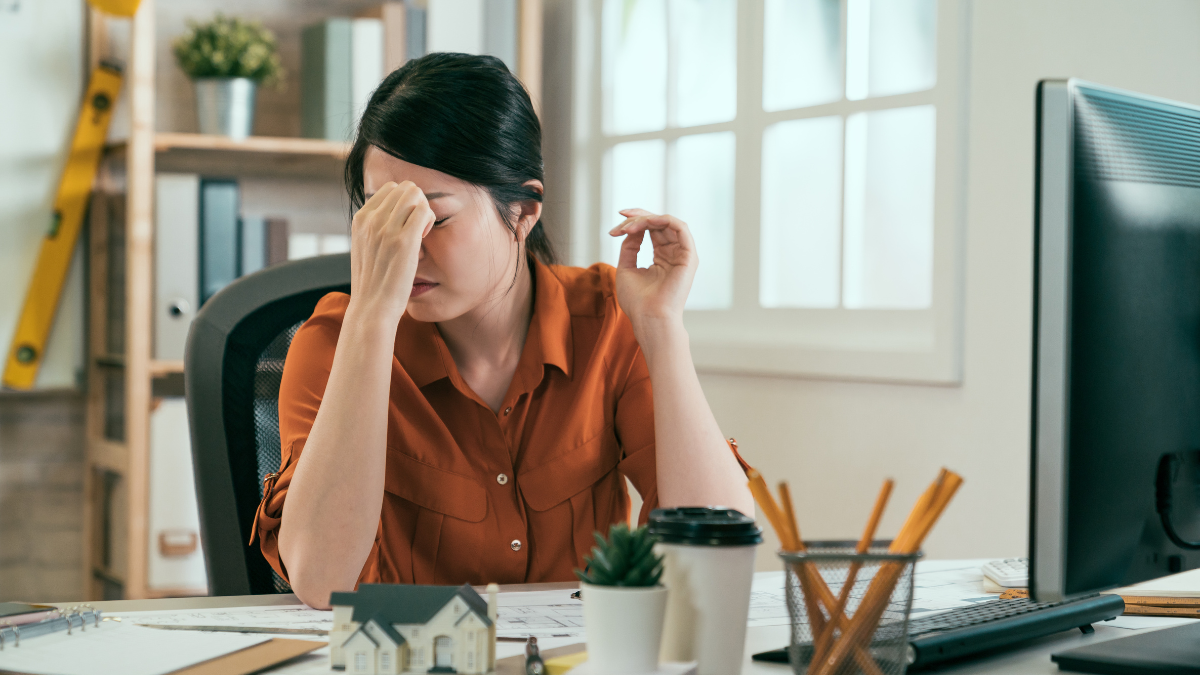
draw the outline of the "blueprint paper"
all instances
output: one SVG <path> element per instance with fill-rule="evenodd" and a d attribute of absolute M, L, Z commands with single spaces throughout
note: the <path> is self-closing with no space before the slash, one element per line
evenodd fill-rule
<path fill-rule="evenodd" d="M 108 616 L 118 616 L 141 625 L 218 626 L 268 628 L 302 628 L 329 631 L 332 625 L 332 611 L 316 610 L 301 604 L 252 607 L 129 612 L 112 613 Z M 304 636 L 289 636 L 300 640 Z"/>

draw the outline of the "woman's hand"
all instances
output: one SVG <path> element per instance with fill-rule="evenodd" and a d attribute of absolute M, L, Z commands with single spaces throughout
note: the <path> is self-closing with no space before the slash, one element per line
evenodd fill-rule
<path fill-rule="evenodd" d="M 354 312 L 384 322 L 394 330 L 405 310 L 411 293 L 419 258 L 422 240 L 435 222 L 435 217 L 423 192 L 409 180 L 398 184 L 390 181 L 381 187 L 354 216 L 351 237 L 352 296 L 347 313 Z"/>
<path fill-rule="evenodd" d="M 686 223 L 670 215 L 656 215 L 641 209 L 627 209 L 619 212 L 628 219 L 610 231 L 611 236 L 626 236 L 621 248 L 616 278 L 616 291 L 619 304 L 629 317 L 637 334 L 643 333 L 648 324 L 661 321 L 674 322 L 682 320 L 683 309 L 698 265 L 695 243 Z M 653 264 L 647 268 L 637 268 L 637 256 L 647 232 L 653 245 Z"/>

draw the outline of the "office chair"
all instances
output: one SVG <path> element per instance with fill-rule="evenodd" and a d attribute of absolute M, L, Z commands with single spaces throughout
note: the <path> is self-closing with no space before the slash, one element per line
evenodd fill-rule
<path fill-rule="evenodd" d="M 264 477 L 280 467 L 280 437 L 277 400 L 284 362 L 292 338 L 325 293 L 350 291 L 350 257 L 347 253 L 298 260 L 273 266 L 231 282 L 203 305 L 190 327 L 185 354 L 185 386 L 203 545 L 211 594 L 217 596 L 291 592 L 289 585 L 270 568 L 257 545 L 248 545 L 252 524 L 261 497 Z"/>

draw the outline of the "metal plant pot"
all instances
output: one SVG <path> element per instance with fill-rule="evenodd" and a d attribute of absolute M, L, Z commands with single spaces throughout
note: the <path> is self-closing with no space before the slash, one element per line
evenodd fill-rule
<path fill-rule="evenodd" d="M 236 140 L 246 139 L 252 133 L 255 104 L 256 82 L 248 78 L 199 78 L 194 81 L 196 94 L 199 129 L 202 134 L 224 135 Z"/>

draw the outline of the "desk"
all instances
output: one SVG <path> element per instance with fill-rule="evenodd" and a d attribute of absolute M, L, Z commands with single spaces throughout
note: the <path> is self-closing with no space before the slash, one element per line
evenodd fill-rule
<path fill-rule="evenodd" d="M 986 673 L 990 675 L 1047 675 L 1059 673 L 1057 666 L 1050 661 L 1050 654 L 1071 648 L 1136 634 L 1143 632 L 1101 624 L 1094 624 L 1095 633 L 1087 636 L 1074 629 L 1032 641 L 1006 653 L 995 654 L 936 671 L 940 675 L 970 675 Z M 297 598 L 291 594 L 278 595 L 238 596 L 92 602 L 93 606 L 107 613 L 153 610 L 225 608 L 299 604 Z M 747 635 L 742 675 L 786 675 L 791 672 L 790 666 L 752 662 L 749 655 L 783 646 L 788 642 L 789 630 L 787 626 L 750 626 Z M 330 673 L 326 648 L 270 671 L 272 675 L 313 675 Z M 502 585 L 500 593 L 541 590 L 568 590 L 579 586 L 573 583 Z M 522 651 L 521 645 L 500 642 L 500 656 L 508 656 Z M 48 603 L 64 608 L 68 608 L 78 603 Z M 962 561 L 972 564 L 976 561 Z"/>

